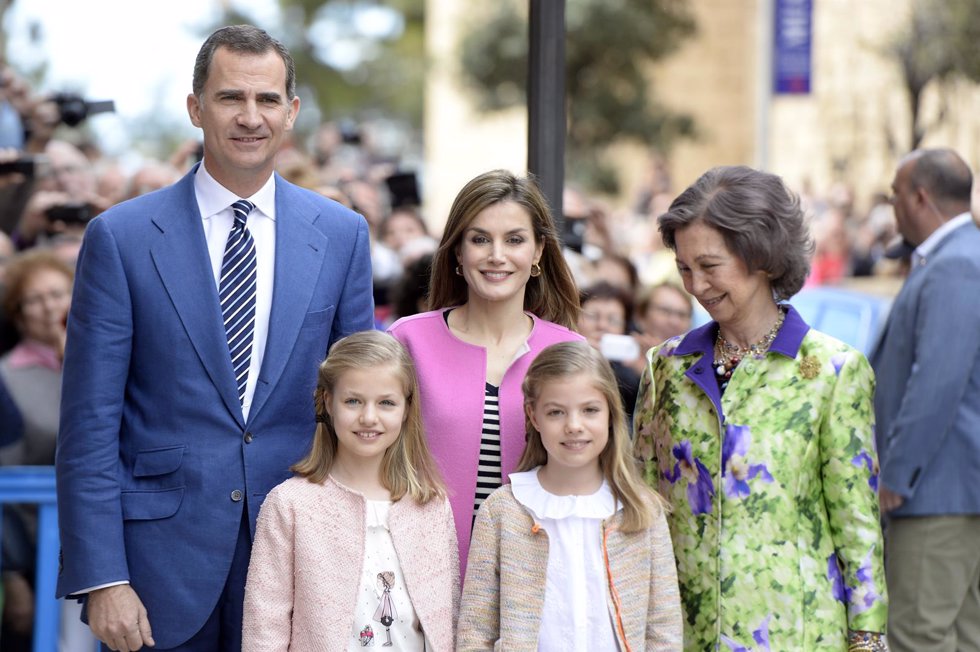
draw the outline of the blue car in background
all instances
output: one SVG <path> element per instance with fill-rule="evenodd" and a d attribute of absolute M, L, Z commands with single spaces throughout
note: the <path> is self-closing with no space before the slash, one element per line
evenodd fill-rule
<path fill-rule="evenodd" d="M 837 338 L 868 355 L 877 341 L 886 319 L 892 298 L 845 288 L 823 286 L 803 289 L 789 301 L 811 327 Z"/>

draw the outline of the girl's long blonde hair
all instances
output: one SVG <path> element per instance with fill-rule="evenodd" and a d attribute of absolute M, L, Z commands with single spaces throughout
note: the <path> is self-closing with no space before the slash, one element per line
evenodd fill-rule
<path fill-rule="evenodd" d="M 326 359 L 320 364 L 317 387 L 314 393 L 314 403 L 317 425 L 310 451 L 304 458 L 290 468 L 293 472 L 315 483 L 321 483 L 327 478 L 336 458 L 339 444 L 337 434 L 324 403 L 333 392 L 341 376 L 349 370 L 377 367 L 393 368 L 400 378 L 406 399 L 406 415 L 399 438 L 384 452 L 381 468 L 381 483 L 391 494 L 392 500 L 397 501 L 407 494 L 421 505 L 436 497 L 444 497 L 446 493 L 440 474 L 426 444 L 419 402 L 419 389 L 414 365 L 404 346 L 391 336 L 379 331 L 363 331 L 343 338 L 332 346 Z"/>
<path fill-rule="evenodd" d="M 652 526 L 656 514 L 668 509 L 666 501 L 644 483 L 631 453 L 631 446 L 625 419 L 625 413 L 614 374 L 609 364 L 600 353 L 584 342 L 563 342 L 545 348 L 530 366 L 522 386 L 525 402 L 527 443 L 516 471 L 526 471 L 548 463 L 548 454 L 542 442 L 540 433 L 534 426 L 529 416 L 546 383 L 580 374 L 588 375 L 595 388 L 604 396 L 609 408 L 609 439 L 599 458 L 601 471 L 618 503 L 624 508 L 622 532 L 637 532 Z"/>

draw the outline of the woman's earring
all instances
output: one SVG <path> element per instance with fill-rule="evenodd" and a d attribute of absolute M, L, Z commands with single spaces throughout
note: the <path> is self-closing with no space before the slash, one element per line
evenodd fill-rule
<path fill-rule="evenodd" d="M 541 276 L 542 270 L 538 263 L 534 263 L 531 267 L 530 276 L 535 278 Z"/>
<path fill-rule="evenodd" d="M 461 264 L 458 264 L 455 269 L 455 273 L 460 276 L 463 276 L 463 273 Z"/>

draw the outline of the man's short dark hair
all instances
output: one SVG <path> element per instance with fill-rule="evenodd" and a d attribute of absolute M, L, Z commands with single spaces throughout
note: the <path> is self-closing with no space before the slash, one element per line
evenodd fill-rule
<path fill-rule="evenodd" d="M 195 63 L 193 75 L 193 95 L 200 97 L 208 78 L 210 66 L 216 51 L 222 47 L 239 54 L 262 55 L 271 51 L 276 52 L 283 61 L 286 72 L 285 80 L 287 99 L 291 101 L 295 96 L 295 63 L 285 46 L 262 29 L 249 25 L 236 25 L 221 28 L 212 33 L 206 40 L 199 51 Z"/>
<path fill-rule="evenodd" d="M 973 178 L 970 168 L 956 152 L 947 148 L 920 149 L 912 154 L 914 162 L 909 175 L 910 189 L 925 188 L 937 202 L 948 202 L 954 204 L 970 204 Z"/>

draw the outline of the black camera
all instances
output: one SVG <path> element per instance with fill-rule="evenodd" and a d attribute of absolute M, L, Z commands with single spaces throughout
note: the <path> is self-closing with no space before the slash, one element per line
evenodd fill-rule
<path fill-rule="evenodd" d="M 562 232 L 561 234 L 562 244 L 567 248 L 578 253 L 582 252 L 585 234 L 588 222 L 588 218 L 582 218 L 570 217 L 566 215 L 562 221 Z"/>
<path fill-rule="evenodd" d="M 77 126 L 91 115 L 95 114 L 115 111 L 114 102 L 110 100 L 104 101 L 89 101 L 74 93 L 63 92 L 52 95 L 51 99 L 58 107 L 61 122 L 70 127 Z"/>
<path fill-rule="evenodd" d="M 34 177 L 37 173 L 38 168 L 47 163 L 47 158 L 42 155 L 22 155 L 18 158 L 11 161 L 0 162 L 0 175 L 19 173 L 28 178 Z"/>
<path fill-rule="evenodd" d="M 56 205 L 49 208 L 44 212 L 50 222 L 61 222 L 67 225 L 74 224 L 84 224 L 91 220 L 95 215 L 95 209 L 91 204 L 75 202 Z"/>
<path fill-rule="evenodd" d="M 391 200 L 390 204 L 392 209 L 404 206 L 419 206 L 421 202 L 417 178 L 415 172 L 399 172 L 386 177 L 385 182 L 389 191 Z"/>
<path fill-rule="evenodd" d="M 348 145 L 354 145 L 358 146 L 362 144 L 362 135 L 360 129 L 357 124 L 350 120 L 343 120 L 339 125 L 339 129 L 343 144 Z"/>

